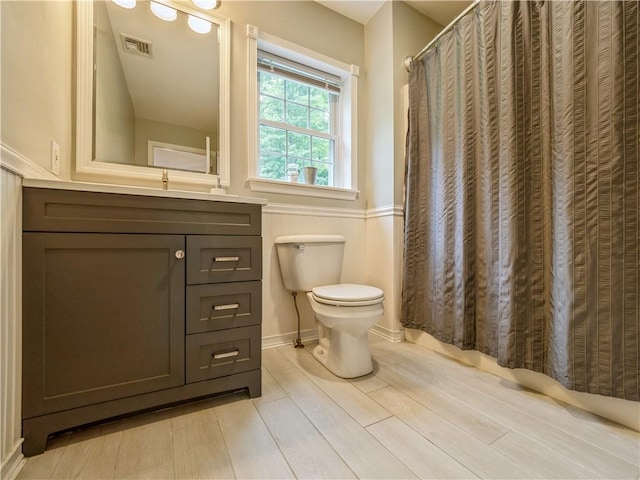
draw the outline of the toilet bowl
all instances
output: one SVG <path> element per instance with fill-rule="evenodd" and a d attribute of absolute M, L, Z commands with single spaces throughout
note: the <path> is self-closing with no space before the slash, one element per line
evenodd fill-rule
<path fill-rule="evenodd" d="M 334 374 L 343 378 L 353 378 L 369 374 L 373 369 L 368 340 L 368 331 L 374 326 L 384 313 L 383 302 L 384 296 L 382 290 L 370 286 L 350 284 L 339 284 L 335 285 L 315 287 L 307 295 L 317 323 L 319 335 L 319 343 L 313 350 L 314 357 Z"/>
<path fill-rule="evenodd" d="M 340 283 L 345 240 L 341 235 L 291 235 L 276 238 L 275 242 L 284 286 L 290 292 L 306 292 L 318 329 L 319 343 L 313 352 L 314 357 L 335 375 L 345 378 L 352 378 L 368 374 L 373 370 L 368 341 L 368 331 L 374 326 L 384 313 L 383 303 L 384 297 L 383 291 L 376 287 L 346 283 Z"/>

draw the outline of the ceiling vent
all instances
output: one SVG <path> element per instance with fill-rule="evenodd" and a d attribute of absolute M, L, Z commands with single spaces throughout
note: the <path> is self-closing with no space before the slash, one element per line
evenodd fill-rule
<path fill-rule="evenodd" d="M 123 47 L 126 52 L 140 55 L 145 57 L 152 58 L 152 46 L 151 42 L 144 40 L 122 33 L 120 34 L 121 38 Z"/>

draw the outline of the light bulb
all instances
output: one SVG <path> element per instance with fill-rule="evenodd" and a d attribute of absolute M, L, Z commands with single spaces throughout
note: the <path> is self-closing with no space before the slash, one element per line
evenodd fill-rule
<path fill-rule="evenodd" d="M 136 0 L 112 0 L 115 4 L 121 7 L 128 9 L 133 9 L 136 5 Z"/>
<path fill-rule="evenodd" d="M 208 10 L 214 9 L 218 7 L 220 2 L 218 1 L 220 0 L 193 0 L 193 3 L 197 6 L 203 9 Z"/>
<path fill-rule="evenodd" d="M 208 21 L 188 14 L 188 24 L 191 29 L 196 33 L 205 34 L 211 32 L 212 24 Z"/>
<path fill-rule="evenodd" d="M 174 21 L 177 17 L 177 11 L 174 9 L 165 5 L 152 1 L 151 0 L 150 5 L 151 11 L 159 18 L 166 21 Z"/>

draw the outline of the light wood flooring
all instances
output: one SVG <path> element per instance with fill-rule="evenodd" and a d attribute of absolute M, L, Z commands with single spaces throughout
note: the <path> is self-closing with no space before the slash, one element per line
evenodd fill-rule
<path fill-rule="evenodd" d="M 371 347 L 376 367 L 372 375 L 349 381 L 334 377 L 311 356 L 311 346 L 297 350 L 289 346 L 263 351 L 263 397 L 250 400 L 245 393 L 237 393 L 122 420 L 50 439 L 46 453 L 28 459 L 18 479 L 73 478 L 90 479 L 305 478 L 519 478 L 613 478 L 640 479 L 640 438 L 638 433 L 488 374 L 409 343 L 392 343 L 372 338 Z"/>

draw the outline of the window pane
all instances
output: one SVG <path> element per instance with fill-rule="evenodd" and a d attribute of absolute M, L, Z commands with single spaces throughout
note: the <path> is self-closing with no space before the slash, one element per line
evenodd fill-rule
<path fill-rule="evenodd" d="M 326 111 L 329 111 L 329 104 L 330 106 L 329 95 L 330 95 L 328 91 L 319 89 L 318 88 L 310 87 L 310 106 L 314 108 Z"/>
<path fill-rule="evenodd" d="M 299 103 L 305 105 L 309 105 L 309 87 L 300 83 L 288 80 L 286 82 L 286 100 L 289 102 L 294 102 Z"/>
<path fill-rule="evenodd" d="M 282 155 L 276 155 L 261 153 L 260 157 L 259 174 L 260 178 L 265 178 L 277 180 L 285 180 L 286 158 Z"/>
<path fill-rule="evenodd" d="M 260 95 L 260 118 L 273 121 L 284 122 L 284 101 L 263 95 Z"/>
<path fill-rule="evenodd" d="M 284 99 L 284 87 L 285 81 L 283 78 L 276 75 L 265 72 L 260 71 L 259 74 L 260 92 L 269 95 L 280 98 Z"/>
<path fill-rule="evenodd" d="M 311 109 L 310 114 L 310 128 L 314 130 L 326 133 L 330 133 L 329 128 L 329 116 L 328 112 Z"/>
<path fill-rule="evenodd" d="M 314 163 L 312 164 L 318 168 L 316 182 L 317 185 L 322 185 L 327 186 L 329 183 L 329 168 L 333 167 L 326 164 Z"/>
<path fill-rule="evenodd" d="M 334 186 L 337 167 L 335 165 L 337 140 L 320 137 L 328 134 L 335 135 L 337 131 L 335 110 L 339 96 L 320 87 L 314 87 L 268 71 L 258 71 L 259 87 L 259 154 L 258 175 L 262 178 L 283 181 L 287 181 L 287 165 L 296 164 L 300 167 L 313 166 L 318 168 L 317 185 Z"/>
<path fill-rule="evenodd" d="M 287 103 L 287 119 L 286 123 L 299 127 L 304 128 L 308 128 L 308 121 L 309 109 L 306 107 L 291 103 Z"/>
<path fill-rule="evenodd" d="M 312 159 L 326 162 L 331 161 L 331 153 L 333 141 L 327 139 L 312 137 Z"/>
<path fill-rule="evenodd" d="M 279 129 L 267 126 L 261 125 L 259 135 L 259 144 L 261 152 L 268 152 L 282 154 L 284 155 L 286 150 L 286 131 L 282 129 Z"/>
<path fill-rule="evenodd" d="M 291 132 L 288 132 L 288 150 L 287 154 L 290 156 L 294 156 L 303 159 L 310 159 L 310 136 L 308 135 Z"/>

